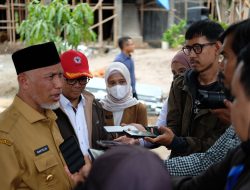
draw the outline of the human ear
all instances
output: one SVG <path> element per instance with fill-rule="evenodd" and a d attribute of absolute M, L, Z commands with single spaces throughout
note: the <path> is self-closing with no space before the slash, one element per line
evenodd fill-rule
<path fill-rule="evenodd" d="M 22 89 L 28 89 L 29 85 L 29 79 L 27 75 L 28 74 L 22 73 L 20 75 L 19 73 L 17 80 L 18 78 L 19 87 Z"/>
<path fill-rule="evenodd" d="M 216 51 L 216 55 L 219 55 L 221 51 L 222 45 L 223 44 L 219 41 L 216 41 L 215 45 Z"/>

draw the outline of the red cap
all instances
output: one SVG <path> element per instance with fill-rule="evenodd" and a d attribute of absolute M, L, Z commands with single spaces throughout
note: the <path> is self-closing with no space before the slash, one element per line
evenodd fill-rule
<path fill-rule="evenodd" d="M 80 52 L 74 50 L 70 50 L 65 52 L 60 56 L 61 62 L 61 64 L 64 71 L 64 76 L 69 79 L 73 79 L 78 78 L 83 76 L 87 76 L 87 77 L 91 78 L 94 76 L 90 73 L 89 68 L 88 61 L 86 56 Z"/>

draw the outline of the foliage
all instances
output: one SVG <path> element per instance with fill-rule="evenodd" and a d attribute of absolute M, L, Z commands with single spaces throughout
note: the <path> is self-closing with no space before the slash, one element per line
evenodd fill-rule
<path fill-rule="evenodd" d="M 219 23 L 222 27 L 224 30 L 228 28 L 229 26 L 229 24 L 222 21 L 220 22 L 216 19 L 211 17 L 210 15 L 209 18 L 209 19 L 214 21 L 215 22 Z"/>
<path fill-rule="evenodd" d="M 70 47 L 75 48 L 83 41 L 84 42 L 92 41 L 96 39 L 95 33 L 88 28 L 94 23 L 94 18 L 92 10 L 87 3 L 81 3 L 77 5 L 74 9 L 71 9 L 69 4 L 67 0 L 53 0 L 49 5 L 44 5 L 38 0 L 33 0 L 28 6 L 28 15 L 26 19 L 17 27 L 17 31 L 20 35 L 21 40 L 23 40 L 28 45 L 50 41 L 54 41 L 56 43 L 59 52 L 64 51 Z"/>
<path fill-rule="evenodd" d="M 177 24 L 172 25 L 171 27 L 166 30 L 163 34 L 162 40 L 168 42 L 170 47 L 175 48 L 179 46 L 184 44 L 185 40 L 184 33 L 185 33 L 186 23 L 187 25 L 186 20 L 179 20 L 181 21 Z"/>

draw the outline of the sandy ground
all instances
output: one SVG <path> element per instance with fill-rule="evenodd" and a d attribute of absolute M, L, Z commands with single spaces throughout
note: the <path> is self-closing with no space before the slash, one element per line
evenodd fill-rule
<path fill-rule="evenodd" d="M 176 52 L 176 50 L 149 49 L 137 49 L 133 55 L 135 61 L 135 65 L 136 79 L 138 83 L 148 84 L 155 85 L 161 87 L 164 93 L 168 94 L 170 86 L 172 80 L 172 76 L 170 68 L 170 62 L 172 58 Z M 0 57 L 0 112 L 6 108 L 11 102 L 17 90 L 17 83 L 15 70 L 12 62 L 10 54 L 2 54 Z M 89 58 L 89 63 L 91 71 L 94 71 L 105 67 L 111 63 L 115 56 L 120 51 L 117 49 L 112 49 L 106 54 L 101 54 L 93 53 Z"/>
<path fill-rule="evenodd" d="M 133 55 L 135 61 L 135 65 L 136 79 L 138 83 L 148 84 L 155 85 L 161 87 L 163 91 L 166 95 L 168 94 L 172 79 L 172 75 L 170 67 L 170 62 L 177 50 L 148 49 L 137 49 Z M 11 58 L 11 54 L 2 54 L 0 57 L 0 112 L 10 105 L 17 90 L 17 85 L 16 74 Z M 112 49 L 106 54 L 101 54 L 93 53 L 89 58 L 89 63 L 91 71 L 94 71 L 99 69 L 104 68 L 111 63 L 115 56 L 115 55 L 119 53 L 119 49 Z M 164 147 L 160 147 L 152 151 L 156 152 L 163 160 L 167 158 L 170 152 Z M 156 117 L 149 117 L 149 124 L 154 124 L 156 120 Z"/>

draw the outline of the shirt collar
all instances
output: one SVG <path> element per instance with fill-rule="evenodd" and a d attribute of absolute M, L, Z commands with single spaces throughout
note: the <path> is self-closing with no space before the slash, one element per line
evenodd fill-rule
<path fill-rule="evenodd" d="M 131 55 L 128 55 L 123 52 L 121 52 L 121 55 L 126 58 L 131 58 Z"/>
<path fill-rule="evenodd" d="M 65 109 L 65 108 L 70 106 L 71 108 L 72 106 L 72 105 L 70 101 L 62 94 L 60 96 L 60 102 L 61 106 Z M 85 105 L 85 99 L 83 95 L 81 93 L 80 98 L 81 96 L 80 101 L 78 104 L 78 106 L 81 102 L 84 107 Z"/>
<path fill-rule="evenodd" d="M 17 96 L 15 96 L 14 100 L 14 104 L 16 108 L 30 123 L 34 123 L 38 121 L 49 119 L 54 120 L 58 119 L 57 118 L 56 114 L 51 110 L 45 110 L 45 115 L 44 115 L 40 113 L 30 106 L 20 98 Z"/>

